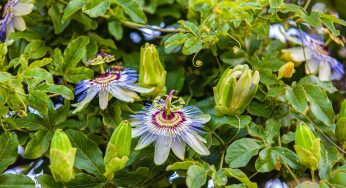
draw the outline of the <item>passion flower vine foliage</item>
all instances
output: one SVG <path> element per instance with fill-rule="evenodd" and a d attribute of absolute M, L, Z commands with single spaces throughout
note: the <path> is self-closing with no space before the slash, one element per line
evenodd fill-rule
<path fill-rule="evenodd" d="M 75 187 L 109 188 L 114 187 L 250 187 L 346 187 L 345 158 L 346 136 L 345 67 L 346 5 L 344 1 L 311 0 L 186 0 L 135 1 L 127 0 L 1 0 L 0 31 L 0 187 L 56 188 Z"/>

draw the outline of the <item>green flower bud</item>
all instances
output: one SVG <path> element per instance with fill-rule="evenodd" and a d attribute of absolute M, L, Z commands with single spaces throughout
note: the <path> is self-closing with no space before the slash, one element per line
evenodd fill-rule
<path fill-rule="evenodd" d="M 51 170 L 54 180 L 60 182 L 68 182 L 72 179 L 74 178 L 74 173 L 73 168 L 77 149 L 72 147 L 71 143 L 67 135 L 61 129 L 57 129 L 55 132 L 51 142 L 50 153 L 50 165 L 49 167 Z"/>
<path fill-rule="evenodd" d="M 114 131 L 108 144 L 107 147 L 104 159 L 105 167 L 105 171 L 104 176 L 109 180 L 113 179 L 114 175 L 115 172 L 120 170 L 124 168 L 129 156 L 131 147 L 131 141 L 132 135 L 131 126 L 128 121 L 122 121 L 117 127 Z"/>
<path fill-rule="evenodd" d="M 309 127 L 303 122 L 297 127 L 295 134 L 295 143 L 294 147 L 298 156 L 300 163 L 313 170 L 315 170 L 318 168 L 318 164 L 320 157 L 320 140 L 319 138 L 317 139 Z"/>
<path fill-rule="evenodd" d="M 161 62 L 160 61 L 158 52 L 154 45 L 147 43 L 142 47 L 141 46 L 140 56 L 140 60 L 139 79 L 138 83 L 145 86 L 150 87 L 155 87 L 154 91 L 148 94 L 144 95 L 155 96 L 166 92 L 165 84 L 166 80 L 166 72 Z"/>
<path fill-rule="evenodd" d="M 238 65 L 231 69 L 227 69 L 222 75 L 216 87 L 213 88 L 216 105 L 215 107 L 217 115 L 239 115 L 243 113 L 249 104 L 256 93 L 258 88 L 258 85 L 260 77 L 258 71 L 253 71 L 246 65 Z"/>

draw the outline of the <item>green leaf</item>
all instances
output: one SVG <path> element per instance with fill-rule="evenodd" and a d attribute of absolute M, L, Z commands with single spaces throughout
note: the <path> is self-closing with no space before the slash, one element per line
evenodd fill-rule
<path fill-rule="evenodd" d="M 101 151 L 95 143 L 89 139 L 86 135 L 79 131 L 71 130 L 72 129 L 65 131 L 68 135 L 73 146 L 77 148 L 77 150 L 75 164 L 76 167 L 89 173 L 93 174 L 98 178 L 102 180 L 104 179 L 103 175 L 104 169 L 103 156 Z"/>
<path fill-rule="evenodd" d="M 167 78 L 171 78 L 169 79 L 168 79 L 166 84 L 167 90 L 168 91 L 172 90 L 173 89 L 180 91 L 183 88 L 185 79 L 185 69 L 183 67 L 179 66 L 180 67 L 175 67 L 175 69 L 171 71 L 168 71 Z"/>
<path fill-rule="evenodd" d="M 285 97 L 288 102 L 292 105 L 295 110 L 302 113 L 306 109 L 307 103 L 307 97 L 303 86 L 299 85 L 296 85 L 291 88 L 292 87 L 288 87 L 286 90 Z"/>
<path fill-rule="evenodd" d="M 206 169 L 200 166 L 196 165 L 191 165 L 188 170 L 187 173 L 186 183 L 189 188 L 199 188 L 203 186 L 206 182 L 207 177 L 207 173 Z"/>
<path fill-rule="evenodd" d="M 0 167 L 0 173 L 2 173 L 7 167 L 15 162 L 17 157 L 18 143 L 17 135 L 13 133 L 6 131 L 4 131 L 4 133 L 0 135 L 0 162 L 1 160 Z"/>
<path fill-rule="evenodd" d="M 340 31 L 336 29 L 332 21 L 326 18 L 322 17 L 320 19 L 323 24 L 331 31 L 334 36 L 338 36 L 340 35 Z"/>
<path fill-rule="evenodd" d="M 74 179 L 67 183 L 67 187 L 72 188 L 101 188 L 105 187 L 105 182 L 102 181 L 98 178 L 87 174 L 81 173 L 75 175 Z"/>
<path fill-rule="evenodd" d="M 45 43 L 41 40 L 33 40 L 25 47 L 24 52 L 25 53 L 30 55 L 30 59 L 38 59 L 46 55 L 48 49 L 45 45 Z"/>
<path fill-rule="evenodd" d="M 41 68 L 31 68 L 33 69 L 29 69 L 24 72 L 23 75 L 26 79 L 34 79 L 42 81 L 45 80 L 49 81 L 53 80 L 52 74 L 46 70 Z"/>
<path fill-rule="evenodd" d="M 66 48 L 64 52 L 64 69 L 62 70 L 74 68 L 83 57 L 86 53 L 86 47 L 89 42 L 89 38 L 85 36 L 80 36 L 70 42 Z"/>
<path fill-rule="evenodd" d="M 181 45 L 185 43 L 188 38 L 189 40 L 189 36 L 193 36 L 191 34 L 177 33 L 173 35 L 172 35 L 166 40 L 165 41 L 164 46 L 165 44 L 165 48 L 170 48 L 168 47 L 176 48 Z"/>
<path fill-rule="evenodd" d="M 215 130 L 225 125 L 229 125 L 231 126 L 243 128 L 247 126 L 251 121 L 251 116 L 246 115 L 242 115 L 238 117 L 220 116 L 211 115 L 211 121 L 207 124 L 211 124 L 212 126 L 212 130 Z"/>
<path fill-rule="evenodd" d="M 69 68 L 65 74 L 65 76 L 64 74 L 66 80 L 71 83 L 76 83 L 82 80 L 86 80 L 91 78 L 93 75 L 93 71 L 91 69 L 84 67 L 78 67 L 76 68 Z"/>
<path fill-rule="evenodd" d="M 65 20 L 64 23 L 61 23 L 61 21 L 63 10 L 64 5 L 56 3 L 54 3 L 53 6 L 50 7 L 48 11 L 48 15 L 51 17 L 53 24 L 54 28 L 54 32 L 55 34 L 59 34 L 63 32 L 68 25 L 69 25 L 71 20 L 69 19 Z"/>
<path fill-rule="evenodd" d="M 0 83 L 3 83 L 7 81 L 11 81 L 11 80 L 15 79 L 15 77 L 9 73 L 7 72 L 0 72 Z"/>
<path fill-rule="evenodd" d="M 29 69 L 36 68 L 40 68 L 51 63 L 52 61 L 52 59 L 50 58 L 44 58 L 44 59 L 33 61 L 35 62 L 30 63 L 29 67 L 28 67 Z"/>
<path fill-rule="evenodd" d="M 246 175 L 246 174 L 242 172 L 242 171 L 238 169 L 224 168 L 223 171 L 228 177 L 232 177 L 237 179 L 239 181 L 243 183 L 249 188 L 256 188 L 258 187 L 256 183 L 250 181 L 250 180 Z"/>
<path fill-rule="evenodd" d="M 195 24 L 191 22 L 182 20 L 179 20 L 178 23 L 181 24 L 182 27 L 193 34 L 193 35 L 197 37 L 198 35 L 199 37 L 198 30 L 198 26 Z"/>
<path fill-rule="evenodd" d="M 232 168 L 236 168 L 246 166 L 251 158 L 256 155 L 261 148 L 262 146 L 260 142 L 254 139 L 248 138 L 243 138 L 233 142 L 227 149 L 227 150 L 225 158 L 225 162 Z"/>
<path fill-rule="evenodd" d="M 22 118 L 17 118 L 15 121 L 17 125 L 15 126 L 22 129 L 25 129 L 31 131 L 36 131 L 41 129 L 45 129 L 44 125 L 44 121 L 41 118 L 41 117 L 35 114 L 29 113 L 28 115 Z"/>
<path fill-rule="evenodd" d="M 200 165 L 200 163 L 196 161 L 194 161 L 186 160 L 188 161 L 176 162 L 173 164 L 167 166 L 166 170 L 169 171 L 181 170 L 185 170 L 189 168 L 192 165 Z"/>
<path fill-rule="evenodd" d="M 315 117 L 317 119 L 324 123 L 325 125 L 330 126 L 334 121 L 334 113 L 332 104 L 329 99 L 326 93 L 324 92 L 319 88 L 313 85 L 304 85 L 305 90 L 310 104 L 310 109 L 312 113 Z"/>
<path fill-rule="evenodd" d="M 30 178 L 24 175 L 20 174 L 21 175 L 11 174 L 4 174 L 0 175 L 0 187 L 4 187 L 9 188 L 7 187 L 20 188 L 35 188 L 35 182 Z"/>
<path fill-rule="evenodd" d="M 248 107 L 248 112 L 252 115 L 259 116 L 263 117 L 268 118 L 271 116 L 272 112 L 272 110 L 266 105 L 269 105 L 264 103 L 254 100 L 253 99 Z"/>
<path fill-rule="evenodd" d="M 120 171 L 115 174 L 114 180 L 110 181 L 113 185 L 120 187 L 129 187 L 140 186 L 148 177 L 149 173 L 149 169 L 145 167 L 140 167 L 135 170 L 137 171 Z"/>
<path fill-rule="evenodd" d="M 188 55 L 199 52 L 203 47 L 202 43 L 199 39 L 195 37 L 190 37 L 192 38 L 187 39 L 182 49 L 183 54 Z"/>
<path fill-rule="evenodd" d="M 74 97 L 74 95 L 71 89 L 67 88 L 66 86 L 53 84 L 45 83 L 39 85 L 34 89 L 38 90 L 55 94 L 58 94 L 69 100 L 72 100 Z"/>
<path fill-rule="evenodd" d="M 147 20 L 146 16 L 143 11 L 141 6 L 140 6 L 138 1 L 128 0 L 117 0 L 117 3 L 123 8 L 125 13 L 130 16 L 131 20 L 138 23 L 142 23 L 142 24 L 147 22 Z"/>
<path fill-rule="evenodd" d="M 104 124 L 112 127 L 116 127 L 122 120 L 121 116 L 122 112 L 119 106 L 120 105 L 112 105 L 108 107 L 108 108 L 101 112 L 101 113 L 103 117 L 103 122 Z"/>
<path fill-rule="evenodd" d="M 28 143 L 25 149 L 24 156 L 26 158 L 31 159 L 35 159 L 40 157 L 46 153 L 48 151 L 50 142 L 53 136 L 53 132 L 45 129 L 41 130 L 40 130 L 35 133 L 32 138 Z"/>
<path fill-rule="evenodd" d="M 47 115 L 48 111 L 48 102 L 49 98 L 48 97 L 44 91 L 38 91 L 36 90 L 29 93 L 28 101 L 30 106 L 34 109 L 38 111 L 41 115 Z"/>
<path fill-rule="evenodd" d="M 102 16 L 105 14 L 110 6 L 109 0 L 87 0 L 87 2 L 83 7 L 82 9 L 84 13 L 88 14 L 89 16 L 93 18 L 97 17 Z"/>
<path fill-rule="evenodd" d="M 111 35 L 117 40 L 121 40 L 123 36 L 123 28 L 121 23 L 117 21 L 110 21 L 112 22 L 108 22 L 108 30 Z"/>
<path fill-rule="evenodd" d="M 296 186 L 295 188 L 320 188 L 320 185 L 316 183 L 309 181 L 305 181 L 301 183 Z"/>
<path fill-rule="evenodd" d="M 270 7 L 273 8 L 279 8 L 284 5 L 284 4 L 283 0 L 269 0 Z"/>
<path fill-rule="evenodd" d="M 303 77 L 299 82 L 299 84 L 303 85 L 308 84 L 309 86 L 309 84 L 317 86 L 324 90 L 326 90 L 330 93 L 333 93 L 337 91 L 337 90 L 334 86 L 332 82 L 333 81 L 320 81 L 318 77 L 314 76 L 306 76 L 308 77 Z"/>
<path fill-rule="evenodd" d="M 63 187 L 62 183 L 58 182 L 55 182 L 52 176 L 46 175 L 48 174 L 44 174 L 38 177 L 37 178 L 38 182 L 42 187 L 43 188 L 59 188 Z"/>
<path fill-rule="evenodd" d="M 262 172 L 269 172 L 273 170 L 278 162 L 280 162 L 277 160 L 284 160 L 287 164 L 289 166 L 294 169 L 295 169 L 299 168 L 299 164 L 297 163 L 298 159 L 297 155 L 292 151 L 286 148 L 277 146 L 276 147 L 272 147 L 264 149 L 260 151 L 259 156 L 256 161 L 255 163 L 255 167 L 257 171 Z"/>
<path fill-rule="evenodd" d="M 67 5 L 65 9 L 64 8 L 64 13 L 61 20 L 61 23 L 63 23 L 68 19 L 75 13 L 82 8 L 84 4 L 85 4 L 87 0 L 71 0 Z"/>

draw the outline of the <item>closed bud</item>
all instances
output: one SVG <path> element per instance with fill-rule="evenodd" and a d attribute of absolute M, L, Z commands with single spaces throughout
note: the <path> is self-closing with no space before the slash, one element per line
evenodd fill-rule
<path fill-rule="evenodd" d="M 216 108 L 217 115 L 239 115 L 243 113 L 249 104 L 256 93 L 258 88 L 258 85 L 260 77 L 258 71 L 253 71 L 246 65 L 238 65 L 231 69 L 227 69 L 222 75 L 216 87 L 213 88 L 216 105 L 215 110 Z"/>
<path fill-rule="evenodd" d="M 129 156 L 131 147 L 131 141 L 132 135 L 131 126 L 128 121 L 122 121 L 117 127 L 114 131 L 109 142 L 107 146 L 105 155 L 104 159 L 105 167 L 105 171 L 104 176 L 109 180 L 113 179 L 114 175 L 115 172 L 120 170 L 124 168 Z"/>
<path fill-rule="evenodd" d="M 320 157 L 320 140 L 319 138 L 317 139 L 311 129 L 303 122 L 297 127 L 295 134 L 295 143 L 294 147 L 298 156 L 300 163 L 313 170 L 317 170 L 318 164 Z"/>
<path fill-rule="evenodd" d="M 278 79 L 285 78 L 291 78 L 293 74 L 295 71 L 294 67 L 294 63 L 293 62 L 289 62 L 284 65 L 280 67 L 278 75 Z"/>
<path fill-rule="evenodd" d="M 49 166 L 53 176 L 54 180 L 60 182 L 69 182 L 74 176 L 73 168 L 75 159 L 76 151 L 77 149 L 72 147 L 71 143 L 67 135 L 61 129 L 57 129 L 54 134 L 53 138 L 52 139 L 50 150 L 50 166 Z"/>
<path fill-rule="evenodd" d="M 143 94 L 145 95 L 152 96 L 156 96 L 162 93 L 165 93 L 166 91 L 165 85 L 166 81 L 166 72 L 159 58 L 159 55 L 155 46 L 151 44 L 147 43 L 142 47 L 141 46 L 140 57 L 139 82 L 140 85 L 143 85 L 149 87 L 154 87 L 155 89 L 154 91 L 148 94 Z"/>

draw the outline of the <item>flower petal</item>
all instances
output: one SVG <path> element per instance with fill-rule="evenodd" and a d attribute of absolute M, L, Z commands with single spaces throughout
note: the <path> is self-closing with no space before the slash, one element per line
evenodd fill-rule
<path fill-rule="evenodd" d="M 176 156 L 182 160 L 184 160 L 185 148 L 186 147 L 184 142 L 179 138 L 175 138 L 177 139 L 173 139 L 173 142 L 171 146 L 172 150 Z"/>
<path fill-rule="evenodd" d="M 211 117 L 209 114 L 201 114 L 201 115 L 189 117 L 193 122 L 204 124 L 210 121 Z"/>
<path fill-rule="evenodd" d="M 157 135 L 152 134 L 148 133 L 146 135 L 142 136 L 138 142 L 137 147 L 136 145 L 135 150 L 139 150 L 144 148 L 151 144 L 155 139 L 156 141 Z"/>
<path fill-rule="evenodd" d="M 308 60 L 312 58 L 312 53 L 310 49 L 309 48 L 305 48 L 303 51 L 303 48 L 301 47 L 292 47 L 294 48 L 284 49 L 283 48 L 282 52 L 289 52 L 291 57 L 293 61 L 297 62 L 301 62 L 306 60 L 304 59 Z M 304 51 L 305 49 L 305 57 L 304 55 Z"/>
<path fill-rule="evenodd" d="M 155 88 L 146 88 L 138 86 L 134 84 L 128 84 L 130 85 L 126 85 L 125 87 L 131 90 L 135 91 L 139 93 L 148 93 L 152 92 Z"/>
<path fill-rule="evenodd" d="M 18 3 L 13 9 L 15 17 L 16 16 L 23 16 L 31 13 L 33 8 L 33 4 L 22 3 Z"/>
<path fill-rule="evenodd" d="M 88 93 L 84 99 L 79 103 L 77 108 L 72 112 L 75 113 L 83 109 L 83 107 L 87 104 L 96 96 L 99 91 L 100 90 L 96 87 L 91 88 L 88 92 Z"/>
<path fill-rule="evenodd" d="M 208 149 L 196 136 L 192 134 L 187 131 L 181 136 L 186 143 L 193 149 L 198 153 L 201 155 L 209 155 L 210 153 Z"/>
<path fill-rule="evenodd" d="M 24 19 L 21 17 L 14 17 L 13 20 L 14 28 L 20 31 L 24 31 L 26 29 L 26 25 Z"/>
<path fill-rule="evenodd" d="M 129 91 L 127 91 L 117 86 L 111 86 L 110 89 L 111 94 L 118 99 L 125 102 L 134 102 L 134 99 L 131 97 L 133 96 L 133 92 Z"/>
<path fill-rule="evenodd" d="M 312 60 L 308 60 L 305 65 L 305 70 L 306 74 L 317 74 L 319 67 L 319 60 L 315 59 L 310 59 Z"/>
<path fill-rule="evenodd" d="M 106 109 L 108 105 L 108 92 L 105 88 L 101 88 L 100 92 L 99 93 L 99 105 L 102 110 Z"/>
<path fill-rule="evenodd" d="M 330 79 L 331 72 L 331 68 L 328 62 L 326 62 L 322 61 L 321 63 L 320 61 L 319 72 L 319 79 L 322 81 L 329 81 Z"/>
<path fill-rule="evenodd" d="M 164 163 L 167 159 L 169 155 L 170 150 L 172 142 L 172 138 L 168 136 L 167 137 L 163 136 L 161 136 L 156 142 L 155 147 L 154 160 L 155 164 L 160 165 Z"/>

